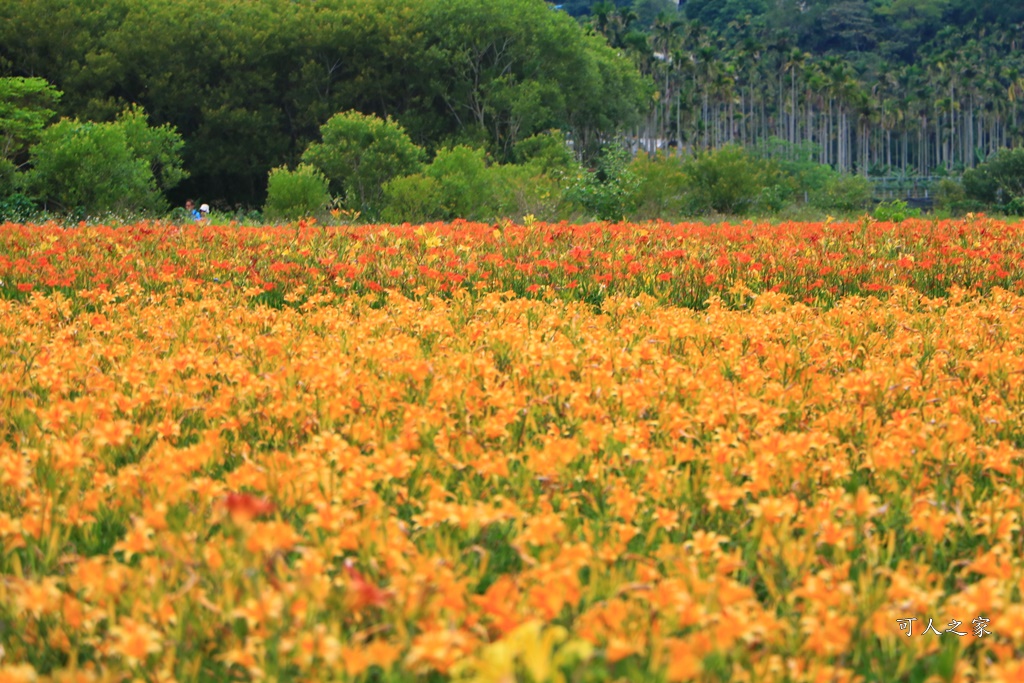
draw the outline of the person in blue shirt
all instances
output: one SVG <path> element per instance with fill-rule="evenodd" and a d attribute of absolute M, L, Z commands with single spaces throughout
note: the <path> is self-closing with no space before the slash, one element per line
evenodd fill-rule
<path fill-rule="evenodd" d="M 203 217 L 199 210 L 196 209 L 193 200 L 188 199 L 185 204 L 185 210 L 189 217 L 196 221 L 200 221 Z"/>

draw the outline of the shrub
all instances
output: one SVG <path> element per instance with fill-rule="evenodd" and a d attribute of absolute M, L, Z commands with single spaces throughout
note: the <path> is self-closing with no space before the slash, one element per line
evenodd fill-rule
<path fill-rule="evenodd" d="M 148 163 L 157 188 L 164 191 L 174 187 L 190 175 L 183 169 L 181 155 L 184 141 L 174 128 L 167 124 L 156 127 L 150 125 L 148 116 L 141 107 L 133 106 L 117 117 L 116 125 L 124 132 L 128 146 L 134 157 L 144 160 Z"/>
<path fill-rule="evenodd" d="M 577 165 L 574 153 L 567 145 L 563 134 L 557 131 L 553 131 L 532 136 L 517 143 L 514 149 L 514 158 L 518 164 L 529 164 L 544 174 L 567 173 L 573 170 Z"/>
<path fill-rule="evenodd" d="M 827 180 L 823 189 L 810 196 L 811 204 L 821 210 L 843 213 L 851 213 L 865 210 L 869 205 L 871 201 L 872 188 L 868 179 L 858 175 L 847 175 L 835 174 Z"/>
<path fill-rule="evenodd" d="M 105 212 L 159 211 L 167 208 L 148 163 L 134 155 L 123 130 L 112 124 L 102 124 L 65 119 L 47 128 L 41 135 L 41 139 L 30 151 L 32 168 L 26 175 L 26 185 L 32 193 L 46 204 L 67 213 L 90 214 Z"/>
<path fill-rule="evenodd" d="M 441 189 L 437 180 L 422 173 L 396 178 L 386 183 L 383 188 L 384 199 L 381 215 L 384 220 L 393 223 L 409 222 L 420 223 L 441 219 L 444 214 Z"/>
<path fill-rule="evenodd" d="M 942 210 L 952 209 L 955 204 L 962 202 L 966 199 L 966 193 L 963 185 L 959 182 L 950 178 L 942 178 L 936 187 L 934 195 L 934 199 L 936 208 Z"/>
<path fill-rule="evenodd" d="M 685 163 L 685 172 L 694 210 L 700 213 L 714 212 L 731 215 L 742 215 L 756 208 L 762 199 L 764 189 L 788 184 L 788 180 L 774 161 L 756 158 L 738 146 L 730 145 L 717 150 L 702 153 Z"/>
<path fill-rule="evenodd" d="M 379 210 L 383 196 L 383 186 L 392 179 L 417 172 L 421 168 L 424 151 L 413 142 L 398 122 L 352 111 L 347 111 L 335 115 L 321 127 L 322 142 L 311 144 L 302 156 L 303 162 L 313 165 L 327 177 L 335 190 L 341 194 L 347 207 L 373 216 Z"/>
<path fill-rule="evenodd" d="M 511 164 L 494 165 L 488 168 L 488 174 L 492 177 L 496 190 L 496 213 L 487 219 L 508 218 L 521 220 L 530 215 L 539 220 L 554 221 L 570 218 L 572 208 L 562 200 L 561 184 L 558 177 L 540 172 L 541 167 L 532 162 L 523 165 Z"/>
<path fill-rule="evenodd" d="M 1007 215 L 1012 216 L 1024 216 L 1024 197 L 1016 197 L 1004 206 L 1004 210 Z"/>
<path fill-rule="evenodd" d="M 596 168 L 587 170 L 581 169 L 572 177 L 568 179 L 563 193 L 565 200 L 581 207 L 584 211 L 600 220 L 621 220 L 633 211 L 639 180 L 629 168 L 629 153 L 620 145 L 615 144 L 604 147 L 598 157 Z"/>
<path fill-rule="evenodd" d="M 34 202 L 30 198 L 23 194 L 19 193 L 15 193 L 0 198 L 0 223 L 8 222 L 23 223 L 31 219 L 37 212 L 37 208 Z"/>
<path fill-rule="evenodd" d="M 171 188 L 188 175 L 181 166 L 179 153 L 183 145 L 180 135 L 169 126 L 151 127 L 142 109 L 132 108 L 112 123 L 98 123 L 64 119 L 44 130 L 37 143 L 30 148 L 31 170 L 25 174 L 24 184 L 28 191 L 45 204 L 65 213 L 94 214 L 103 212 L 132 213 L 166 213 L 168 205 L 161 191 Z"/>
<path fill-rule="evenodd" d="M 921 208 L 910 209 L 905 201 L 897 199 L 890 202 L 883 202 L 877 205 L 874 211 L 873 216 L 876 220 L 895 223 L 904 221 L 909 218 L 920 218 L 922 214 Z"/>
<path fill-rule="evenodd" d="M 543 219 L 558 219 L 565 215 L 558 178 L 543 173 L 541 164 L 532 161 L 526 164 L 488 164 L 484 150 L 460 146 L 450 149 L 441 149 L 434 160 L 420 173 L 393 179 L 385 184 L 382 218 L 390 222 L 420 222 L 461 218 L 468 220 L 488 221 L 506 217 L 520 218 L 530 214 Z"/>
<path fill-rule="evenodd" d="M 1018 197 L 1024 197 L 1024 148 L 999 150 L 976 168 L 966 171 L 963 178 L 964 188 L 968 198 L 990 204 L 1000 203 L 1009 204 Z"/>
<path fill-rule="evenodd" d="M 999 198 L 999 186 L 991 172 L 991 167 L 986 164 L 982 164 L 978 167 L 966 170 L 963 176 L 963 189 L 967 200 L 980 203 L 984 205 L 991 205 L 997 203 Z"/>
<path fill-rule="evenodd" d="M 829 179 L 837 173 L 829 166 L 818 162 L 820 145 L 807 141 L 795 144 L 776 137 L 770 137 L 768 141 L 763 143 L 752 149 L 751 153 L 763 159 L 772 160 L 784 174 L 791 179 L 791 184 L 786 184 L 790 198 L 794 192 L 808 198 L 813 194 L 823 190 Z"/>
<path fill-rule="evenodd" d="M 636 220 L 644 220 L 679 217 L 692 212 L 688 200 L 688 180 L 682 161 L 676 157 L 657 156 L 653 158 L 646 154 L 639 154 L 630 165 L 630 170 L 637 180 L 637 184 L 632 201 L 634 208 L 632 218 Z"/>
<path fill-rule="evenodd" d="M 498 212 L 497 186 L 493 174 L 488 174 L 486 156 L 483 150 L 462 146 L 458 146 L 451 149 L 440 150 L 426 171 L 427 175 L 438 182 L 443 213 L 445 219 L 462 218 L 469 220 L 477 220 L 489 218 Z"/>
<path fill-rule="evenodd" d="M 322 173 L 309 164 L 300 164 L 294 172 L 283 167 L 273 169 L 269 174 L 267 196 L 264 211 L 267 218 L 293 220 L 318 214 L 328 205 L 331 199 L 328 189 L 328 181 Z"/>

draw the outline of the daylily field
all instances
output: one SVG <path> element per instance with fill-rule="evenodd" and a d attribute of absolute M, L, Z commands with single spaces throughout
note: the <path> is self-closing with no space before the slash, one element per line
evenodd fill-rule
<path fill-rule="evenodd" d="M 471 224 L 249 228 L 142 223 L 119 226 L 0 225 L 0 681 L 561 681 L 1024 682 L 1024 226 L 975 216 L 953 221 L 697 224 Z"/>

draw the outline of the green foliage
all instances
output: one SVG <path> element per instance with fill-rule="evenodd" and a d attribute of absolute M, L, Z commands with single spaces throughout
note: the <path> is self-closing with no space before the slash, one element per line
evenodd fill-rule
<path fill-rule="evenodd" d="M 438 181 L 438 186 L 441 190 L 442 206 L 445 218 L 463 217 L 468 219 L 483 218 L 483 214 L 491 214 L 494 206 L 496 189 L 493 177 L 488 174 L 485 153 L 481 150 L 459 146 L 449 150 L 441 150 L 437 155 L 426 172 L 428 176 Z"/>
<path fill-rule="evenodd" d="M 145 161 L 133 156 L 123 131 L 111 125 L 65 119 L 47 129 L 39 142 L 31 148 L 32 169 L 28 172 L 26 182 L 32 193 L 49 206 L 68 213 L 92 214 L 111 210 L 118 211 L 137 209 L 140 200 L 145 204 L 147 198 L 154 202 L 159 195 L 152 174 Z"/>
<path fill-rule="evenodd" d="M 772 192 L 781 193 L 788 180 L 773 161 L 757 158 L 738 146 L 730 145 L 717 150 L 705 152 L 686 162 L 685 171 L 694 210 L 699 213 L 716 213 L 732 215 L 743 215 L 757 208 L 766 188 L 773 188 Z"/>
<path fill-rule="evenodd" d="M 588 214 L 600 220 L 618 221 L 623 219 L 633 211 L 639 180 L 630 168 L 628 152 L 620 145 L 613 144 L 604 147 L 598 159 L 596 168 L 581 170 L 567 182 L 564 192 L 565 199 L 581 207 Z"/>
<path fill-rule="evenodd" d="M 37 140 L 45 125 L 55 114 L 54 109 L 62 93 L 42 78 L 11 78 L 0 78 L 0 160 L 14 160 L 31 144 Z"/>
<path fill-rule="evenodd" d="M 847 175 L 835 174 L 829 178 L 822 189 L 810 197 L 811 203 L 814 207 L 824 211 L 840 213 L 855 213 L 865 210 L 869 205 L 871 201 L 872 188 L 868 179 L 858 175 Z"/>
<path fill-rule="evenodd" d="M 988 165 L 984 163 L 975 168 L 966 170 L 962 179 L 964 193 L 968 199 L 986 205 L 997 204 L 999 192 L 998 184 L 992 176 L 991 169 Z"/>
<path fill-rule="evenodd" d="M 1004 206 L 1004 210 L 1007 215 L 1012 216 L 1024 216 L 1024 197 L 1016 197 Z"/>
<path fill-rule="evenodd" d="M 977 167 L 966 171 L 963 177 L 963 185 L 967 198 L 988 204 L 1008 204 L 1018 197 L 1024 197 L 1024 148 L 998 150 L 988 160 Z"/>
<path fill-rule="evenodd" d="M 421 222 L 462 218 L 469 220 L 495 220 L 508 217 L 519 218 L 530 215 L 545 219 L 560 218 L 562 209 L 558 181 L 543 172 L 543 162 L 537 158 L 524 165 L 502 164 L 488 164 L 485 151 L 464 146 L 439 151 L 433 162 L 420 173 L 394 179 L 384 186 L 385 204 L 383 218 L 391 222 Z"/>
<path fill-rule="evenodd" d="M 147 129 L 145 115 L 133 109 L 115 123 L 95 123 L 64 119 L 44 130 L 38 142 L 30 148 L 31 170 L 25 175 L 25 184 L 29 191 L 47 206 L 66 213 L 93 214 L 110 211 L 121 213 L 133 212 L 160 213 L 167 211 L 167 203 L 161 192 L 161 183 L 173 183 L 182 175 L 175 151 L 181 147 L 180 137 L 170 128 Z"/>
<path fill-rule="evenodd" d="M 20 192 L 6 195 L 0 195 L 0 223 L 9 222 L 22 223 L 26 222 L 36 215 L 38 209 L 34 202 L 28 197 Z"/>
<path fill-rule="evenodd" d="M 348 208 L 372 214 L 379 209 L 384 184 L 393 178 L 414 173 L 420 168 L 424 155 L 423 150 L 412 142 L 403 127 L 389 118 L 383 120 L 375 116 L 351 111 L 337 114 L 321 127 L 322 142 L 311 144 L 302 156 L 303 161 L 318 168 L 343 195 Z"/>
<path fill-rule="evenodd" d="M 646 154 L 639 154 L 630 165 L 630 171 L 638 180 L 632 203 L 635 208 L 631 218 L 635 220 L 647 220 L 679 217 L 693 213 L 688 200 L 688 179 L 683 162 L 678 156 L 660 156 L 652 157 Z"/>
<path fill-rule="evenodd" d="M 935 205 L 937 209 L 942 210 L 951 209 L 955 205 L 966 200 L 966 193 L 962 183 L 951 178 L 943 178 L 937 185 L 935 189 L 934 196 Z"/>
<path fill-rule="evenodd" d="M 566 15 L 537 0 L 321 0 L 313 3 L 290 0 L 184 0 L 155 3 L 145 0 L 7 0 L 0 4 L 0 64 L 7 72 L 40 74 L 66 91 L 60 113 L 84 120 L 110 120 L 134 101 L 142 105 L 157 125 L 172 124 L 185 138 L 184 163 L 193 175 L 182 183 L 182 194 L 219 198 L 226 204 L 260 204 L 270 168 L 297 163 L 323 123 L 339 111 L 358 111 L 400 121 L 413 141 L 432 151 L 455 140 L 480 142 L 500 161 L 508 162 L 518 141 L 554 127 L 570 132 L 581 145 L 609 136 L 639 120 L 648 100 L 645 82 L 634 65 Z M 358 210 L 374 201 L 356 190 L 345 200 Z M 380 185 L 369 183 L 371 196 Z"/>
<path fill-rule="evenodd" d="M 141 107 L 135 105 L 117 116 L 116 124 L 123 131 L 129 148 L 135 157 L 146 160 L 158 189 L 165 191 L 176 186 L 190 174 L 182 168 L 181 152 L 185 142 L 173 127 L 167 124 L 159 126 L 150 126 L 149 117 Z"/>
<path fill-rule="evenodd" d="M 384 220 L 393 223 L 421 223 L 442 219 L 445 214 L 440 183 L 434 178 L 421 173 L 397 178 L 385 184 L 383 189 L 385 198 L 382 216 Z"/>
<path fill-rule="evenodd" d="M 542 173 L 565 172 L 572 168 L 576 165 L 575 155 L 566 143 L 564 135 L 558 131 L 550 131 L 532 136 L 517 143 L 514 149 L 514 161 L 519 164 L 530 164 Z"/>
<path fill-rule="evenodd" d="M 0 158 L 0 198 L 4 197 L 15 192 L 19 178 L 16 173 L 17 169 L 14 163 L 9 160 Z"/>
<path fill-rule="evenodd" d="M 301 164 L 293 171 L 283 167 L 271 170 L 268 180 L 268 193 L 264 209 L 264 213 L 268 218 L 294 220 L 318 214 L 330 203 L 331 198 L 328 189 L 328 180 L 320 171 L 308 164 Z"/>
<path fill-rule="evenodd" d="M 751 153 L 763 159 L 768 159 L 776 163 L 781 171 L 792 179 L 795 185 L 793 191 L 799 195 L 809 196 L 823 190 L 836 173 L 831 167 L 819 162 L 820 146 L 810 141 L 805 141 L 797 144 L 775 137 L 770 137 L 768 141 L 753 148 Z"/>
<path fill-rule="evenodd" d="M 901 222 L 909 218 L 920 218 L 922 214 L 921 209 L 910 209 L 905 201 L 897 199 L 890 202 L 883 202 L 877 205 L 872 215 L 876 220 L 890 222 Z"/>

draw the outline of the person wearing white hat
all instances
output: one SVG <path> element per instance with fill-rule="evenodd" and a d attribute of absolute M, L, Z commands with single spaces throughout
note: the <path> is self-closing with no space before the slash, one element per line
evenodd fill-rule
<path fill-rule="evenodd" d="M 199 212 L 201 217 L 200 220 L 203 220 L 207 218 L 210 210 L 209 204 L 203 203 L 199 208 Z"/>

